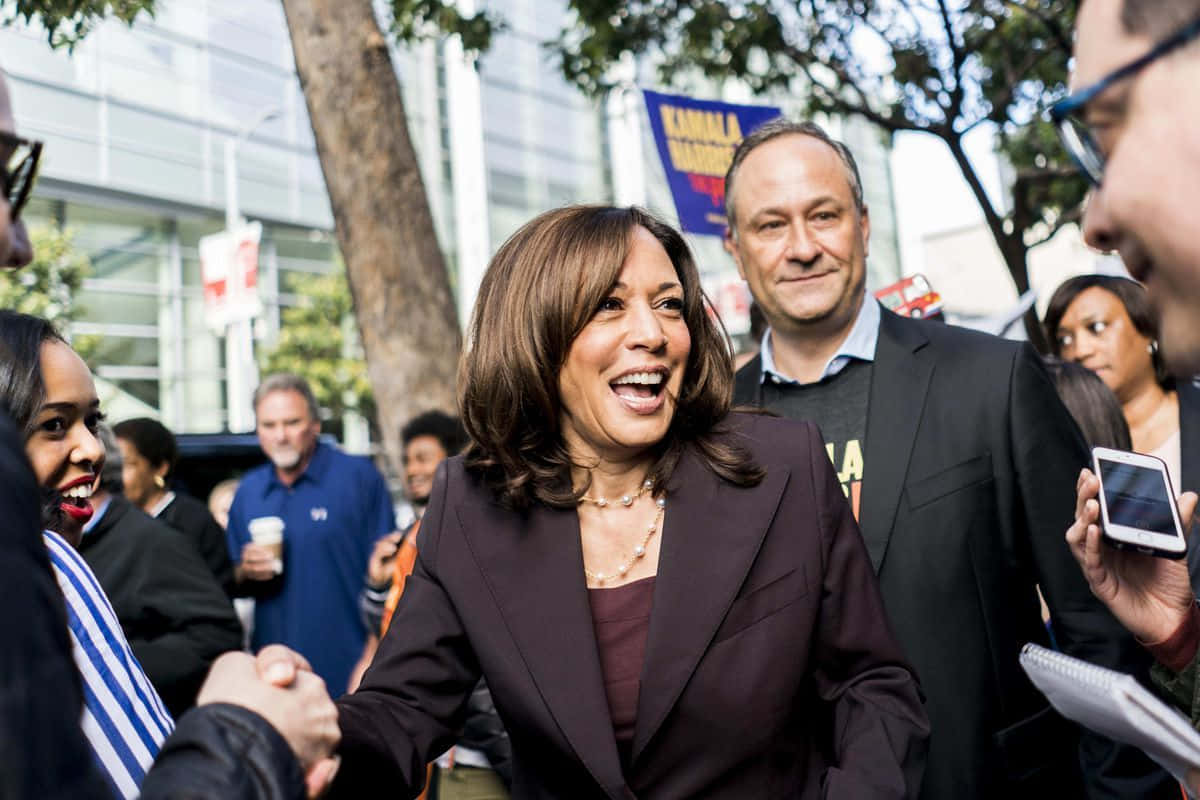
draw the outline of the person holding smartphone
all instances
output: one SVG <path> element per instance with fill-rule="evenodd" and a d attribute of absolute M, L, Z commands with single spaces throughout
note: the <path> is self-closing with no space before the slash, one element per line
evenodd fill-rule
<path fill-rule="evenodd" d="M 1200 177 L 1200 157 L 1194 133 L 1200 114 L 1200 3 L 1195 0 L 1090 0 L 1080 5 L 1076 25 L 1071 95 L 1051 109 L 1065 144 L 1094 188 L 1081 226 L 1087 243 L 1100 250 L 1118 252 L 1133 277 L 1144 285 L 1160 319 L 1161 353 L 1169 371 L 1178 377 L 1200 373 L 1200 240 L 1194 235 L 1196 209 L 1180 199 L 1189 195 Z M 1196 696 L 1200 621 L 1184 562 L 1113 549 L 1101 542 L 1097 477 L 1085 469 L 1078 479 L 1075 523 L 1067 530 L 1067 540 L 1094 594 L 1153 652 L 1160 663 L 1154 676 L 1196 724 L 1200 714 Z M 1185 530 L 1195 511 L 1197 495 L 1186 492 L 1178 502 Z M 1195 792 L 1200 773 L 1192 772 L 1189 783 Z"/>
<path fill-rule="evenodd" d="M 1197 672 L 1200 667 L 1200 612 L 1191 587 L 1186 561 L 1115 548 L 1103 541 L 1099 499 L 1100 481 L 1091 470 L 1083 469 L 1078 480 L 1075 521 L 1066 533 L 1066 539 L 1093 592 L 1154 656 L 1158 663 L 1151 676 L 1188 715 L 1194 725 L 1200 728 L 1200 698 L 1197 694 Z M 1197 505 L 1197 493 L 1187 492 L 1178 499 L 1179 520 L 1186 531 Z"/>
<path fill-rule="evenodd" d="M 1193 233 L 1195 210 L 1179 200 L 1178 187 L 1193 186 L 1200 170 L 1193 132 L 1196 113 L 1200 70 L 1200 3 L 1194 0 L 1166 3 L 1143 0 L 1091 0 L 1081 6 L 1077 17 L 1071 95 L 1051 109 L 1066 147 L 1094 188 L 1081 226 L 1087 243 L 1100 250 L 1118 252 L 1133 277 L 1144 285 L 1160 321 L 1161 354 L 1168 370 L 1177 377 L 1200 373 L 1200 242 Z M 1102 541 L 1098 478 L 1086 468 L 1078 478 L 1076 515 L 1065 537 L 1093 592 L 1158 659 L 1154 677 L 1187 712 L 1195 725 L 1200 719 L 1200 704 L 1196 695 L 1200 640 L 1200 618 L 1185 562 L 1112 547 Z M 1196 506 L 1197 496 L 1189 491 L 1179 498 L 1180 519 L 1186 531 Z"/>

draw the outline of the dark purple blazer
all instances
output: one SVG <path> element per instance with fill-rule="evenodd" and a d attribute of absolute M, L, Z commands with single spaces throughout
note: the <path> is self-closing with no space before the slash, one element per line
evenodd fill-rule
<path fill-rule="evenodd" d="M 513 798 L 898 798 L 916 795 L 923 769 L 928 727 L 916 681 L 889 628 L 869 557 L 814 425 L 737 413 L 729 417 L 727 440 L 744 446 L 767 472 L 759 486 L 741 489 L 719 478 L 688 452 L 671 479 L 629 771 L 621 769 L 602 680 L 583 569 L 577 512 L 537 507 L 525 516 L 499 508 L 490 491 L 455 458 L 443 465 L 422 525 L 420 555 L 394 619 L 358 692 L 339 701 L 343 759 L 332 796 L 361 797 L 385 787 L 413 796 L 424 779 L 424 765 L 452 743 L 468 693 L 482 670 L 513 743 Z"/>

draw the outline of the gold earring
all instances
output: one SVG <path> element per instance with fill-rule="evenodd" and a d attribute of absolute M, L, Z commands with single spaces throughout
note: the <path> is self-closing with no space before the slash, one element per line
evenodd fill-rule
<path fill-rule="evenodd" d="M 160 489 L 165 488 L 165 483 L 164 478 L 160 475 L 154 475 L 154 481 L 155 485 Z"/>

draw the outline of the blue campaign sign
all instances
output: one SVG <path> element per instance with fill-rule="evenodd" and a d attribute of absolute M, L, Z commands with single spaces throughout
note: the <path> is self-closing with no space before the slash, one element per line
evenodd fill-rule
<path fill-rule="evenodd" d="M 763 123 L 781 116 L 780 108 L 764 106 L 749 106 L 643 91 L 653 133 L 673 196 L 682 229 L 693 233 L 723 236 L 726 226 L 724 180 L 734 149 L 744 136 Z"/>

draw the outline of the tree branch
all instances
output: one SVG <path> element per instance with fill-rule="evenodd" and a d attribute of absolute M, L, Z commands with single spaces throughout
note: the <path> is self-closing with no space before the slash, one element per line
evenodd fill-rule
<path fill-rule="evenodd" d="M 1041 23 L 1048 33 L 1056 42 L 1061 50 L 1069 56 L 1073 49 L 1072 40 L 1069 31 L 1064 29 L 1057 18 L 1048 16 L 1037 9 L 1017 0 L 1004 0 L 1006 6 L 1018 9 L 1024 12 Z"/>
<path fill-rule="evenodd" d="M 862 102 L 860 106 L 840 97 L 837 92 L 821 83 L 812 72 L 809 64 L 797 62 L 797 65 L 805 76 L 811 87 L 820 91 L 823 96 L 821 101 L 827 110 L 834 111 L 861 116 L 891 133 L 902 131 L 926 131 L 930 130 L 902 118 L 885 116 L 869 106 L 861 88 L 848 77 L 843 78 Z M 843 73 L 829 65 L 825 65 L 841 77 Z"/>
<path fill-rule="evenodd" d="M 1072 177 L 1078 174 L 1078 169 L 1068 166 L 1059 166 L 1043 168 L 1027 168 L 1016 171 L 1014 183 L 1014 190 L 1018 189 L 1022 184 L 1042 184 L 1049 183 L 1066 178 Z"/>
<path fill-rule="evenodd" d="M 952 120 L 960 116 L 964 97 L 963 82 L 963 69 L 965 65 L 966 57 L 956 37 L 952 19 L 945 0 L 938 0 L 938 7 L 949 47 L 952 55 L 952 73 L 954 84 L 950 92 L 950 101 L 948 107 L 944 108 L 947 120 Z"/>
<path fill-rule="evenodd" d="M 1082 220 L 1084 205 L 1080 204 L 1066 213 L 1060 215 L 1048 234 L 1032 243 L 1027 244 L 1027 249 L 1031 250 L 1051 240 L 1067 225 L 1079 223 Z"/>
<path fill-rule="evenodd" d="M 993 205 L 966 154 L 960 139 L 956 137 L 943 137 L 947 144 L 963 176 L 984 213 L 985 219 L 998 244 L 1009 235 L 1003 229 L 1003 221 Z"/>

